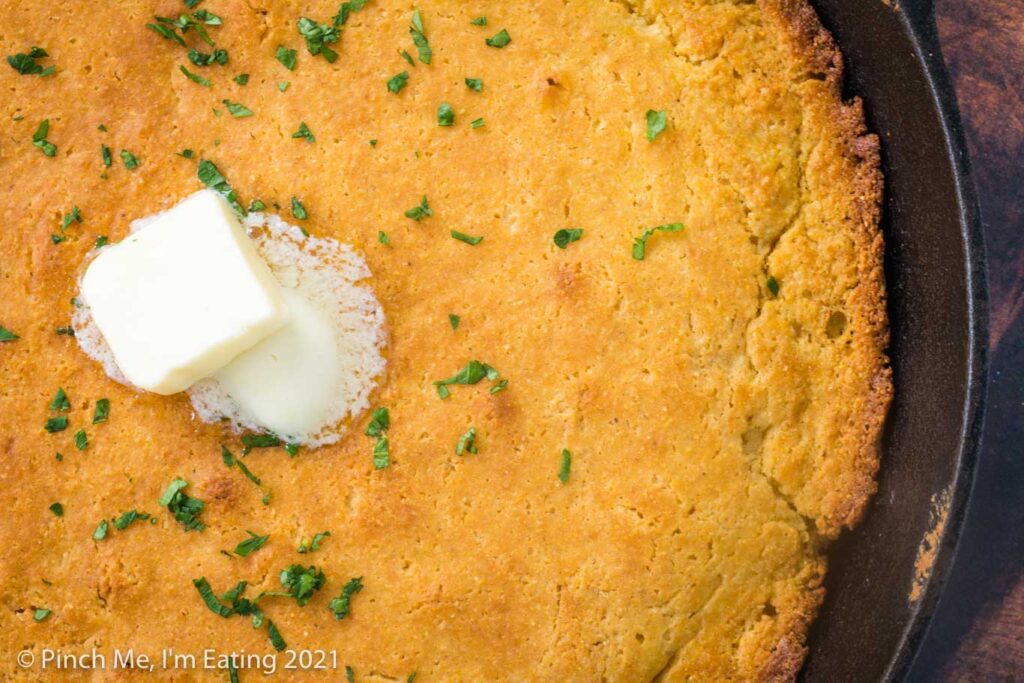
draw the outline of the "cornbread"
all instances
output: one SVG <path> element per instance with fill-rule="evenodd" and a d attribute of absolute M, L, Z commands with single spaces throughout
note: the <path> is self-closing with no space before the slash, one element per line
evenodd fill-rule
<path fill-rule="evenodd" d="M 877 139 L 865 131 L 860 103 L 841 100 L 842 59 L 804 0 L 699 0 L 494 2 L 346 3 L 339 41 L 322 40 L 337 3 L 254 0 L 206 0 L 193 7 L 162 0 L 137 3 L 2 4 L 0 44 L 6 56 L 44 47 L 50 76 L 0 65 L 4 102 L 0 130 L 0 326 L 18 338 L 0 342 L 0 543 L 0 676 L 6 680 L 81 680 L 88 672 L 40 669 L 44 650 L 107 653 L 96 680 L 228 680 L 228 671 L 203 670 L 202 651 L 273 654 L 275 631 L 292 648 L 331 651 L 324 670 L 276 671 L 281 681 L 343 680 L 348 665 L 357 681 L 577 681 L 791 680 L 806 656 L 805 636 L 821 600 L 827 543 L 858 521 L 875 487 L 879 435 L 891 395 L 878 212 L 881 190 Z M 374 274 L 366 280 L 387 316 L 387 366 L 370 403 L 390 414 L 364 412 L 339 442 L 316 449 L 244 448 L 231 428 L 196 419 L 188 397 L 139 393 L 112 381 L 67 335 L 81 261 L 100 236 L 120 241 L 133 219 L 166 209 L 201 187 L 198 160 L 212 160 L 245 208 L 253 199 L 312 234 L 352 245 Z M 259 599 L 262 625 L 227 607 L 240 580 L 250 601 L 264 591 L 293 592 Z M 154 20 L 206 10 L 222 21 L 195 20 L 225 54 L 218 62 L 194 25 Z M 154 671 L 112 668 L 117 648 L 154 657 Z M 160 666 L 160 652 L 168 648 L 199 657 L 197 666 Z M 250 532 L 267 538 L 260 548 L 239 553 Z M 554 233 L 579 228 L 578 240 L 555 245 Z M 478 382 L 434 385 L 459 373 Z M 26 669 L 14 657 L 24 649 L 36 658 Z M 242 667 L 243 682 L 263 675 Z"/>

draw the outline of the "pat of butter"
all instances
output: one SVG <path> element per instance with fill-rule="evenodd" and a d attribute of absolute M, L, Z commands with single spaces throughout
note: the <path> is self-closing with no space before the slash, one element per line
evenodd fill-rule
<path fill-rule="evenodd" d="M 290 321 L 277 332 L 242 354 L 213 376 L 238 405 L 242 413 L 261 425 L 281 436 L 306 435 L 316 434 L 325 424 L 331 404 L 335 400 L 341 372 L 338 348 L 334 329 L 318 310 L 296 291 L 286 288 L 283 293 L 290 312 Z"/>
<path fill-rule="evenodd" d="M 227 203 L 217 192 L 205 190 L 195 193 L 115 245 L 104 248 L 86 270 L 81 287 L 82 297 L 122 372 L 131 383 L 143 389 L 165 395 L 181 391 L 228 364 L 234 358 L 281 328 L 288 321 L 288 311 L 279 285 Z"/>

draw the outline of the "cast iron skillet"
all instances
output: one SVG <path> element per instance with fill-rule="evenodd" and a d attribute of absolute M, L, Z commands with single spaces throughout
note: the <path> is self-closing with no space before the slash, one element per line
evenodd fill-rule
<path fill-rule="evenodd" d="M 878 492 L 862 525 L 839 540 L 831 550 L 826 602 L 810 637 L 810 653 L 801 681 L 861 681 L 900 680 L 907 674 L 941 592 L 952 561 L 970 489 L 981 427 L 986 369 L 987 310 L 981 228 L 958 111 L 938 45 L 931 0 L 897 0 L 890 5 L 879 0 L 812 0 L 824 24 L 834 35 L 847 61 L 845 95 L 864 98 L 869 128 L 881 137 L 885 192 L 883 223 L 895 397 L 884 435 Z M 912 605 L 908 600 L 917 549 L 930 525 L 933 498 L 948 490 L 951 501 L 945 530 L 923 598 Z"/>

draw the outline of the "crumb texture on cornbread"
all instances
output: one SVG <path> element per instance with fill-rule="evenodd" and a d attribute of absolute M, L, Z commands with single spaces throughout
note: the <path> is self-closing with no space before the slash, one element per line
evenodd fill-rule
<path fill-rule="evenodd" d="M 81 676 L 16 670 L 15 652 L 45 648 L 273 652 L 265 628 L 211 613 L 190 583 L 204 576 L 218 595 L 246 579 L 250 595 L 281 588 L 278 573 L 293 562 L 322 568 L 328 583 L 305 607 L 282 597 L 260 602 L 291 648 L 332 648 L 359 680 L 474 681 L 790 680 L 804 660 L 806 632 L 821 600 L 827 542 L 857 521 L 874 489 L 880 431 L 890 396 L 879 218 L 878 140 L 865 131 L 860 103 L 841 100 L 842 57 L 808 5 L 794 0 L 726 1 L 692 0 L 417 3 L 433 58 L 423 65 L 409 35 L 413 4 L 373 0 L 347 18 L 333 64 L 310 54 L 295 25 L 303 15 L 329 24 L 336 2 L 208 0 L 200 5 L 224 20 L 208 32 L 230 54 L 228 65 L 194 66 L 182 48 L 144 25 L 186 10 L 180 2 L 3 4 L 3 54 L 45 46 L 53 76 L 22 75 L 0 63 L 4 104 L 0 126 L 0 323 L 21 338 L 0 344 L 0 542 L 0 673 L 28 680 Z M 221 443 L 242 457 L 237 437 L 194 418 L 188 398 L 139 394 L 110 381 L 58 328 L 70 320 L 79 265 L 99 234 L 121 240 L 133 219 L 163 210 L 198 189 L 197 158 L 213 159 L 245 205 L 257 197 L 291 222 L 292 196 L 309 212 L 301 227 L 351 245 L 365 258 L 388 323 L 387 369 L 372 403 L 390 408 L 390 467 L 376 470 L 364 418 L 342 442 L 289 457 L 280 449 L 257 449 L 243 459 L 261 486 L 222 462 Z M 205 502 L 203 532 L 186 532 L 156 501 L 178 475 L 188 480 L 187 494 Z M 431 382 L 451 376 L 474 358 L 493 366 L 509 384 L 492 395 L 489 382 L 455 386 L 443 401 Z M 157 517 L 92 540 L 97 523 L 133 508 Z M 349 577 L 365 584 L 340 622 L 327 608 Z M 204 671 L 116 672 L 122 680 L 208 680 Z M 651 235 L 642 262 L 631 257 L 631 242 L 647 228 L 679 221 L 685 229 Z M 248 557 L 226 557 L 250 530 L 271 537 Z M 644 135 L 646 110 L 666 111 L 667 127 L 652 142 Z M 31 141 L 43 118 L 57 153 L 47 158 Z M 561 228 L 583 228 L 582 239 L 559 250 L 551 236 Z M 332 532 L 316 553 L 296 554 L 299 543 L 324 530 Z M 337 680 L 343 673 L 285 672 L 283 680 Z M 299 51 L 294 72 L 274 58 L 279 44 Z M 455 454 L 455 445 L 472 425 L 477 453 Z M 426 196 L 432 214 L 416 222 L 403 214 Z M 49 434 L 42 425 L 58 413 L 69 418 L 68 429 Z M 57 245 L 51 238 L 74 205 L 81 209 Z M 109 420 L 92 425 L 95 402 L 110 399 Z M 48 409 L 59 386 L 68 392 L 70 411 Z M 573 452 L 568 480 L 558 479 L 562 448 Z M 222 100 L 246 104 L 254 116 L 234 118 Z M 512 41 L 499 49 L 484 42 L 505 27 Z M 437 126 L 442 102 L 454 110 L 454 126 Z M 385 83 L 404 70 L 409 83 L 396 94 Z M 450 237 L 451 230 L 485 238 L 475 247 Z M 180 65 L 212 81 L 209 89 L 184 77 Z M 305 122 L 316 141 L 291 137 Z M 85 451 L 73 444 L 79 428 L 88 433 Z M 112 149 L 113 165 L 104 168 L 100 145 Z M 466 86 L 464 78 L 483 79 L 481 93 Z M 139 160 L 126 169 L 121 149 Z M 36 623 L 34 608 L 53 610 Z"/>

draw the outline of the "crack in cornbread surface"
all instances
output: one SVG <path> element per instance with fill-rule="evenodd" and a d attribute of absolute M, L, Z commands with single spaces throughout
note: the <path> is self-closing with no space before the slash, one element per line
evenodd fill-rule
<path fill-rule="evenodd" d="M 788 680 L 804 660 L 806 631 L 821 599 L 827 541 L 856 522 L 874 488 L 878 438 L 890 395 L 881 257 L 877 139 L 865 132 L 859 103 L 840 101 L 841 57 L 808 5 L 790 0 L 484 3 L 422 2 L 419 6 L 434 55 L 431 66 L 404 64 L 412 5 L 374 0 L 347 20 L 334 65 L 308 54 L 294 26 L 301 15 L 329 22 L 333 3 L 211 0 L 201 5 L 225 19 L 213 34 L 231 62 L 200 70 L 214 85 L 205 89 L 181 75 L 186 52 L 143 26 L 154 14 L 177 15 L 181 4 L 2 6 L 4 54 L 45 46 L 59 71 L 42 80 L 2 68 L 0 323 L 22 337 L 0 347 L 0 491 L 3 498 L 0 672 L 31 679 L 41 674 L 15 670 L 14 653 L 24 648 L 101 649 L 271 652 L 267 635 L 240 616 L 225 620 L 208 611 L 190 581 L 204 575 L 218 594 L 245 579 L 251 593 L 278 589 L 278 571 L 297 561 L 323 568 L 328 585 L 306 606 L 271 598 L 262 606 L 292 648 L 333 648 L 360 680 L 477 681 Z M 391 468 L 375 472 L 362 425 L 339 444 L 289 458 L 280 449 L 255 451 L 244 460 L 272 492 L 267 506 L 262 491 L 220 461 L 220 442 L 238 451 L 235 437 L 193 418 L 186 398 L 136 394 L 112 382 L 55 328 L 68 323 L 79 265 L 99 233 L 120 240 L 132 219 L 164 209 L 196 189 L 195 162 L 173 155 L 185 147 L 215 161 L 241 196 L 287 205 L 296 194 L 311 214 L 304 228 L 351 244 L 365 256 L 389 324 L 388 369 L 375 403 L 391 408 Z M 175 475 L 190 481 L 189 494 L 205 501 L 205 532 L 186 534 L 156 501 Z M 459 386 L 442 402 L 430 382 L 453 374 L 473 357 L 495 366 L 510 385 L 493 396 L 482 386 Z M 98 521 L 136 507 L 159 520 L 91 540 Z M 72 397 L 69 430 L 46 434 L 47 405 L 59 386 Z M 336 622 L 326 605 L 354 575 L 365 581 L 348 617 Z M 631 240 L 645 228 L 680 220 L 686 230 L 652 236 L 643 262 L 630 258 Z M 142 163 L 133 171 L 116 162 L 103 181 L 100 145 L 132 151 Z M 58 156 L 46 159 L 30 142 L 36 124 L 47 117 Z M 107 678 L 207 680 L 209 672 L 120 672 Z M 246 528 L 271 538 L 246 559 L 221 555 L 246 537 Z M 669 128 L 652 143 L 644 137 L 644 111 L 667 110 Z M 57 246 L 49 238 L 74 204 L 84 217 Z M 586 232 L 564 251 L 551 244 L 554 231 L 574 226 Z M 295 554 L 300 541 L 326 529 L 332 534 L 315 554 Z M 273 59 L 279 43 L 300 50 L 294 73 Z M 454 445 L 472 424 L 479 453 L 455 456 Z M 415 223 L 401 214 L 426 195 L 434 215 Z M 92 405 L 101 396 L 112 400 L 109 422 L 92 426 Z M 223 111 L 222 98 L 250 106 L 255 116 L 236 120 Z M 558 480 L 561 448 L 574 453 L 568 483 Z M 410 84 L 395 96 L 384 82 L 405 69 Z M 453 105 L 455 126 L 437 127 L 439 103 Z M 500 51 L 483 42 L 504 27 L 513 41 Z M 452 240 L 450 229 L 486 237 L 477 247 Z M 288 680 L 335 680 L 340 674 L 287 673 Z M 79 427 L 90 435 L 83 453 L 71 441 Z M 304 121 L 317 141 L 290 138 Z M 465 77 L 484 79 L 482 94 L 464 86 Z M 32 620 L 35 606 L 54 610 L 41 624 Z M 55 500 L 65 505 L 60 519 L 46 509 Z M 229 79 L 250 73 L 244 88 Z"/>

